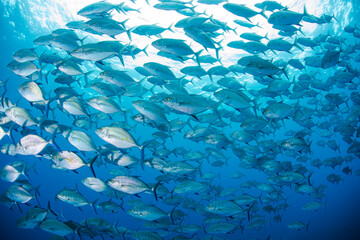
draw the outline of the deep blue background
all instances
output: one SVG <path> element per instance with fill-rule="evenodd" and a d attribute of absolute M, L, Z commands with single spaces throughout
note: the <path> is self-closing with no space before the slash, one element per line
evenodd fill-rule
<path fill-rule="evenodd" d="M 338 185 L 329 184 L 325 192 L 327 200 L 326 208 L 322 208 L 317 212 L 306 213 L 300 208 L 309 198 L 301 196 L 295 193 L 288 193 L 290 207 L 284 215 L 282 224 L 273 223 L 267 225 L 265 229 L 257 232 L 248 229 L 245 233 L 247 237 L 258 237 L 263 240 L 270 234 L 273 239 L 315 239 L 319 240 L 326 239 L 332 240 L 343 239 L 353 240 L 360 239 L 360 223 L 359 219 L 360 213 L 360 193 L 359 189 L 360 183 L 360 177 L 356 176 L 346 176 L 342 175 L 346 180 Z M 21 40 L 17 37 L 12 26 L 8 23 L 8 19 L 4 17 L 4 13 L 3 4 L 0 5 L 0 80 L 4 80 L 9 77 L 12 88 L 8 90 L 8 97 L 17 94 L 17 87 L 23 80 L 7 70 L 6 66 L 12 59 L 12 54 L 21 48 L 33 47 L 32 40 L 38 36 L 34 36 L 24 27 L 22 28 L 24 20 L 20 14 L 11 16 L 17 27 L 16 31 L 24 34 L 25 39 Z M 75 183 L 79 183 L 84 176 L 89 176 L 89 169 L 83 169 L 79 170 L 80 174 L 67 173 L 52 169 L 47 161 L 39 161 L 33 158 L 19 156 L 19 159 L 31 162 L 38 161 L 36 165 L 40 176 L 35 176 L 33 172 L 30 172 L 30 178 L 34 178 L 41 181 L 42 185 L 40 189 L 41 194 L 40 203 L 45 207 L 48 199 L 53 200 L 56 193 L 63 187 L 72 187 Z M 0 222 L 1 234 L 0 239 L 8 240 L 17 239 L 48 239 L 51 235 L 39 229 L 29 230 L 17 229 L 16 222 L 21 215 L 19 211 L 15 206 L 12 211 L 0 204 Z M 83 213 L 63 203 L 56 202 L 54 205 L 54 210 L 59 211 L 64 207 L 64 215 L 69 218 L 83 218 L 89 210 L 89 216 L 94 216 L 92 210 L 89 206 L 84 207 Z M 308 232 L 291 230 L 286 227 L 286 223 L 301 219 L 306 223 L 311 222 Z M 141 221 L 132 220 L 126 213 L 120 212 L 116 216 L 100 213 L 99 216 L 104 216 L 109 219 L 126 219 L 129 227 L 132 224 L 133 229 L 139 229 L 137 224 Z M 327 175 L 335 171 L 331 169 L 327 168 L 315 176 L 313 181 L 318 182 L 324 182 Z M 89 190 L 79 184 L 80 191 L 91 201 L 96 199 L 96 195 Z M 12 159 L 1 154 L 0 157 L 0 167 L 12 161 Z M 10 184 L 2 182 L 0 184 L 0 193 L 3 193 Z M 355 11 L 349 21 L 356 23 L 360 20 Z M 351 163 L 355 170 L 359 167 L 358 158 Z M 356 10 L 358 0 L 353 5 Z M 229 239 L 239 239 L 232 235 Z M 101 177 L 102 170 L 97 169 Z M 334 170 L 339 173 L 341 169 Z M 26 210 L 26 206 L 21 207 Z M 315 143 L 312 147 L 316 148 Z M 58 144 L 67 144 L 61 142 Z M 240 236 L 239 238 L 246 239 Z M 176 145 L 176 143 L 170 143 Z"/>

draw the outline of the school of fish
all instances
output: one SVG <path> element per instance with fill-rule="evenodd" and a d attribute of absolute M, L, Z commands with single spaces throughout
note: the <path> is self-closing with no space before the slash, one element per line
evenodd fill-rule
<path fill-rule="evenodd" d="M 273 0 L 255 4 L 232 3 L 224 0 L 160 0 L 155 4 L 148 2 L 149 7 L 181 16 L 181 20 L 167 26 L 146 22 L 142 25 L 130 25 L 133 13 L 140 12 L 134 0 L 117 4 L 102 1 L 85 6 L 77 12 L 83 20 L 69 22 L 66 26 L 34 39 L 34 48 L 24 48 L 17 51 L 7 66 L 9 70 L 24 79 L 17 91 L 22 96 L 19 100 L 7 93 L 10 79 L 1 82 L 0 127 L 1 153 L 12 156 L 13 161 L 6 164 L 0 171 L 0 179 L 11 184 L 0 197 L 0 202 L 11 208 L 18 207 L 23 214 L 17 223 L 19 228 L 30 229 L 39 228 L 54 235 L 51 239 L 97 238 L 149 240 L 166 239 L 238 239 L 248 230 L 262 230 L 274 222 L 284 224 L 290 229 L 307 231 L 310 223 L 297 218 L 292 222 L 282 222 L 282 217 L 288 208 L 287 195 L 289 191 L 308 196 L 313 200 L 303 203 L 303 211 L 322 211 L 326 202 L 326 183 L 339 184 L 348 174 L 360 175 L 360 170 L 352 170 L 352 161 L 360 158 L 360 103 L 359 82 L 360 42 L 349 44 L 348 39 L 354 42 L 360 38 L 360 29 L 353 25 L 348 25 L 338 33 L 320 34 L 311 38 L 305 35 L 302 26 L 307 23 L 315 26 L 336 24 L 338 20 L 332 15 L 314 16 L 305 7 L 303 12 L 293 11 Z M 47 161 L 48 168 L 67 172 L 69 178 L 84 168 L 83 180 L 60 190 L 53 199 L 41 199 L 41 183 L 36 174 L 37 161 Z M 77 222 L 53 210 L 58 203 L 54 198 L 67 204 L 71 208 L 89 212 L 93 217 Z M 206 12 L 197 11 L 198 6 L 205 8 L 210 5 L 226 11 L 235 19 L 232 23 L 222 22 Z M 117 223 L 98 216 L 99 211 L 110 214 L 127 213 Z M 335 170 L 321 182 L 313 180 L 319 169 Z M 277 38 L 258 34 L 259 29 L 271 25 L 271 31 L 277 33 Z M 126 218 L 137 218 L 142 228 L 133 229 L 126 225 Z M 90 199 L 80 192 L 83 186 L 93 190 L 99 197 Z M 151 42 L 144 48 L 139 48 L 131 40 L 137 37 Z M 25 155 L 34 156 L 34 164 L 20 159 Z M 164 32 L 174 34 L 174 38 L 161 37 Z M 314 145 L 325 152 L 314 153 Z M 140 64 L 136 61 L 141 57 L 147 61 Z M 332 157 L 321 157 L 326 153 L 331 153 Z M 263 178 L 251 178 L 255 173 Z M 154 57 L 149 50 L 158 52 Z M 66 141 L 69 145 L 57 144 Z"/>

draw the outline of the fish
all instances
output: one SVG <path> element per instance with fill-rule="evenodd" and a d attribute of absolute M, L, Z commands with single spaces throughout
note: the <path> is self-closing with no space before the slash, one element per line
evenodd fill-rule
<path fill-rule="evenodd" d="M 306 228 L 306 231 L 308 231 L 308 226 L 309 228 L 310 223 L 309 223 L 305 225 L 303 222 L 299 221 L 295 221 L 295 222 L 290 223 L 286 226 L 288 226 L 288 228 L 297 230 L 301 230 L 302 228 Z"/>
<path fill-rule="evenodd" d="M 74 230 L 68 226 L 64 223 L 60 221 L 56 220 L 46 220 L 40 224 L 40 228 L 47 232 L 61 236 L 66 236 L 70 234 L 74 233 Z"/>
<path fill-rule="evenodd" d="M 97 192 L 102 192 L 108 189 L 105 183 L 101 180 L 97 178 L 93 177 L 88 177 L 84 179 L 83 178 L 82 182 L 85 186 Z"/>
<path fill-rule="evenodd" d="M 144 220 L 149 221 L 153 221 L 165 216 L 167 216 L 167 214 L 161 210 L 161 209 L 151 205 L 149 205 L 143 204 L 145 205 L 135 206 L 128 211 L 128 214 L 131 216 Z"/>
<path fill-rule="evenodd" d="M 227 3 L 226 2 L 223 6 L 227 11 L 231 12 L 231 13 L 244 18 L 250 22 L 252 21 L 249 19 L 259 14 L 263 16 L 263 17 L 267 19 L 268 18 L 265 14 L 265 13 L 264 9 L 261 13 L 255 11 L 243 4 Z"/>
<path fill-rule="evenodd" d="M 15 183 L 15 184 L 12 185 L 6 190 L 5 195 L 11 200 L 12 200 L 17 203 L 26 203 L 35 198 L 29 191 Z"/>
<path fill-rule="evenodd" d="M 41 137 L 37 135 L 31 134 L 29 134 L 20 139 L 16 147 L 16 150 L 18 154 L 27 155 L 36 155 L 38 154 L 49 144 L 53 145 L 53 138 L 49 141 L 47 141 Z"/>
<path fill-rule="evenodd" d="M 62 152 L 57 152 L 51 156 L 51 159 L 55 165 L 54 166 L 54 167 L 62 169 L 72 170 L 76 170 L 84 166 L 89 166 L 95 178 L 95 173 L 93 169 L 93 165 L 96 160 L 98 156 L 95 156 L 89 163 L 85 163 L 76 153 L 69 151 L 60 151 Z"/>
<path fill-rule="evenodd" d="M 137 147 L 142 150 L 143 146 L 137 144 L 134 138 L 125 130 L 121 128 L 117 127 L 114 127 L 108 126 L 106 127 L 98 128 L 95 132 L 100 138 L 116 147 L 121 148 L 128 148 Z"/>
<path fill-rule="evenodd" d="M 38 56 L 34 48 L 29 48 L 31 49 L 21 49 L 14 53 L 13 56 L 14 60 L 21 63 L 26 62 L 30 62 L 34 61 L 38 59 Z"/>
<path fill-rule="evenodd" d="M 56 194 L 56 199 L 58 199 L 62 201 L 70 204 L 76 207 L 82 207 L 86 205 L 90 205 L 94 210 L 96 214 L 96 211 L 94 207 L 94 204 L 97 200 L 93 203 L 88 202 L 78 191 L 76 191 L 68 189 L 63 189 Z"/>
<path fill-rule="evenodd" d="M 133 101 L 132 104 L 135 108 L 137 110 L 142 114 L 147 117 L 151 120 L 159 124 L 167 124 L 168 122 L 167 118 L 163 109 L 154 103 L 148 101 L 142 100 L 135 100 L 137 101 Z"/>
<path fill-rule="evenodd" d="M 81 131 L 69 129 L 62 131 L 62 135 L 74 146 L 79 150 L 82 151 L 97 151 L 97 148 L 95 144 L 91 138 L 85 133 Z"/>
<path fill-rule="evenodd" d="M 233 202 L 226 200 L 217 200 L 219 201 L 214 201 L 205 206 L 205 209 L 211 213 L 220 215 L 221 216 L 230 216 L 238 214 L 242 212 L 243 211 L 242 208 Z"/>
<path fill-rule="evenodd" d="M 12 106 L 5 111 L 6 116 L 7 116 L 15 123 L 21 126 L 31 126 L 36 125 L 38 124 L 38 120 L 33 117 L 29 112 L 28 110 L 20 107 L 14 106 Z"/>
<path fill-rule="evenodd" d="M 303 13 L 300 13 L 292 11 L 285 9 L 278 11 L 274 12 L 268 17 L 268 21 L 270 24 L 287 25 L 299 25 L 304 16 L 309 16 L 305 6 L 304 5 L 304 9 Z"/>
<path fill-rule="evenodd" d="M 106 184 L 115 189 L 128 194 L 136 194 L 141 193 L 149 189 L 149 186 L 142 181 L 134 177 L 128 176 L 117 176 L 112 179 L 109 179 L 106 183 Z"/>

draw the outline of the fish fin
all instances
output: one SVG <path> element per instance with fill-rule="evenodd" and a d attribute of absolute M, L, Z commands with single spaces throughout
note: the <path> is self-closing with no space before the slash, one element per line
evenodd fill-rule
<path fill-rule="evenodd" d="M 39 186 L 35 188 L 34 197 L 38 205 L 39 207 L 40 205 L 38 198 L 38 194 L 39 194 L 38 188 L 42 185 L 39 185 Z"/>
<path fill-rule="evenodd" d="M 286 70 L 286 66 L 285 66 L 280 70 L 283 72 L 287 78 L 288 80 L 289 78 L 288 74 Z"/>
<path fill-rule="evenodd" d="M 158 201 L 157 191 L 156 193 L 156 191 L 161 182 L 162 181 L 158 181 L 154 187 L 153 186 L 153 191 L 155 198 L 156 201 Z"/>
<path fill-rule="evenodd" d="M 88 35 L 84 37 L 85 38 L 80 39 L 81 45 L 83 45 L 83 41 L 88 37 L 90 36 Z"/>
<path fill-rule="evenodd" d="M 268 19 L 267 15 L 265 14 L 267 6 L 265 4 L 265 6 L 259 14 L 265 18 L 266 19 Z"/>
<path fill-rule="evenodd" d="M 27 175 L 26 171 L 25 173 L 26 169 L 26 165 L 24 165 L 22 171 L 21 170 L 21 175 L 23 175 L 28 182 L 29 180 L 30 184 L 31 182 L 28 176 Z M 37 188 L 34 189 L 37 190 Z M 39 186 L 40 188 L 40 185 Z"/>
<path fill-rule="evenodd" d="M 125 66 L 124 60 L 122 54 L 123 56 L 123 53 L 130 44 L 127 44 L 123 46 L 119 51 L 117 55 L 122 65 Z"/>
<path fill-rule="evenodd" d="M 95 200 L 89 204 L 93 209 L 96 215 L 97 214 L 98 214 L 95 206 L 96 202 L 100 199 L 97 199 Z"/>
<path fill-rule="evenodd" d="M 114 8 L 119 14 L 124 13 L 123 6 L 125 2 L 123 2 L 119 4 Z"/>
<path fill-rule="evenodd" d="M 48 211 L 49 211 L 57 217 L 59 216 L 52 210 L 50 205 L 50 201 L 48 201 L 48 203 L 47 207 Z"/>
<path fill-rule="evenodd" d="M 144 165 L 145 151 L 145 145 L 139 147 L 141 152 L 140 165 L 143 171 L 144 169 Z"/>
<path fill-rule="evenodd" d="M 85 85 L 88 85 L 88 77 L 91 73 L 95 72 L 93 70 L 91 71 L 87 71 L 89 72 L 84 73 L 84 77 Z"/>
<path fill-rule="evenodd" d="M 9 79 L 8 77 L 4 82 L 3 85 L 4 91 L 2 95 L 1 94 L 2 102 L 2 107 L 4 107 L 4 97 L 7 91 L 7 83 Z"/>
<path fill-rule="evenodd" d="M 220 63 L 219 52 L 219 51 L 223 49 L 223 48 L 224 47 L 220 46 L 221 40 L 218 44 L 219 47 L 217 48 L 215 48 L 216 58 Z"/>
<path fill-rule="evenodd" d="M 306 3 L 304 6 L 304 10 L 303 15 L 305 16 L 309 16 L 310 17 L 311 16 L 308 12 L 306 8 Z"/>
<path fill-rule="evenodd" d="M 298 43 L 298 38 L 296 35 L 294 42 L 294 46 L 296 47 L 302 51 L 304 51 L 304 50 Z"/>
<path fill-rule="evenodd" d="M 220 121 L 223 121 L 219 112 L 218 111 L 218 107 L 222 104 L 224 100 L 222 100 L 218 102 L 212 107 L 212 109 L 214 113 Z"/>
<path fill-rule="evenodd" d="M 13 128 L 15 127 L 15 123 L 12 123 L 12 124 L 9 129 L 5 134 L 9 136 L 11 140 L 14 145 L 16 144 L 13 136 L 12 133 Z"/>
<path fill-rule="evenodd" d="M 204 176 L 203 175 L 201 169 L 201 167 L 203 162 L 202 160 L 196 168 L 199 172 L 200 177 Z M 208 157 L 207 160 L 209 161 Z"/>
<path fill-rule="evenodd" d="M 144 54 L 147 56 L 149 56 L 147 52 L 148 51 L 146 51 L 149 46 L 150 45 L 146 45 L 141 51 L 145 53 Z"/>
<path fill-rule="evenodd" d="M 58 133 L 59 128 L 56 128 L 54 131 L 50 140 L 49 143 L 53 145 L 56 149 L 57 150 L 60 152 L 62 151 L 59 146 L 55 141 L 56 134 Z"/>
<path fill-rule="evenodd" d="M 203 228 L 204 233 L 208 234 L 207 233 L 206 228 L 207 224 L 205 224 L 204 223 Z"/>
<path fill-rule="evenodd" d="M 169 214 L 169 216 L 173 224 L 175 224 L 174 221 L 173 215 L 175 210 L 177 206 L 175 206 Z"/>
<path fill-rule="evenodd" d="M 15 202 L 15 204 L 19 209 L 21 213 L 22 215 L 23 213 L 23 212 L 19 204 L 17 203 L 19 202 Z"/>
<path fill-rule="evenodd" d="M 128 29 L 127 28 L 126 32 L 130 41 L 132 41 L 132 39 L 131 34 L 136 27 L 132 27 Z"/>
<path fill-rule="evenodd" d="M 100 155 L 97 155 L 93 158 L 92 158 L 88 164 L 88 165 L 90 168 L 94 177 L 96 178 L 96 175 L 94 170 L 93 165 L 99 156 Z"/>
<path fill-rule="evenodd" d="M 194 57 L 196 58 L 194 59 L 200 67 L 200 58 L 199 60 L 200 55 L 203 51 L 203 49 L 199 50 L 201 51 L 195 52 Z"/>

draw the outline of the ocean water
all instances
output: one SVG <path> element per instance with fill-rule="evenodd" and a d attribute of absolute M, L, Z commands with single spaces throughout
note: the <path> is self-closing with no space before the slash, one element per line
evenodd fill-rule
<path fill-rule="evenodd" d="M 31 208 L 38 206 L 46 209 L 49 203 L 61 222 L 73 221 L 81 225 L 75 233 L 66 235 L 66 239 L 89 239 L 85 232 L 92 228 L 93 239 L 320 239 L 360 239 L 359 220 L 360 181 L 359 144 L 354 153 L 349 147 L 357 144 L 360 133 L 359 117 L 360 101 L 355 97 L 359 90 L 359 39 L 360 31 L 357 27 L 360 13 L 359 1 L 277 1 L 292 11 L 304 14 L 304 5 L 316 24 L 301 20 L 299 28 L 292 37 L 284 37 L 260 14 L 250 18 L 251 22 L 260 26 L 251 29 L 235 24 L 234 20 L 248 21 L 225 10 L 222 3 L 209 5 L 193 0 L 194 9 L 209 23 L 219 20 L 232 30 L 217 30 L 211 41 L 221 48 L 218 53 L 220 60 L 212 64 L 200 63 L 206 71 L 214 66 L 228 67 L 237 64 L 239 59 L 255 54 L 227 46 L 230 42 L 240 40 L 248 42 L 239 35 L 249 32 L 268 37 L 260 40 L 266 45 L 270 40 L 282 37 L 290 43 L 298 43 L 288 52 L 268 50 L 255 55 L 272 62 L 278 71 L 273 74 L 258 76 L 247 70 L 225 73 L 226 77 L 234 77 L 243 87 L 231 90 L 242 92 L 251 99 L 248 107 L 236 109 L 225 100 L 218 100 L 213 93 L 228 88 L 216 83 L 225 76 L 215 75 L 198 78 L 185 75 L 179 71 L 186 66 L 198 66 L 195 58 L 180 62 L 157 55 L 158 50 L 151 44 L 161 36 L 146 37 L 134 33 L 135 27 L 144 24 L 155 24 L 172 30 L 161 33 L 162 38 L 183 39 L 196 52 L 202 50 L 200 56 L 208 54 L 216 58 L 216 50 L 203 46 L 174 25 L 185 16 L 175 11 L 167 11 L 156 8 L 157 1 L 135 0 L 124 4 L 136 10 L 111 11 L 111 18 L 124 23 L 127 29 L 132 29 L 131 41 L 125 32 L 114 37 L 75 30 L 83 44 L 114 40 L 146 50 L 133 56 L 124 56 L 125 67 L 116 56 L 105 60 L 103 65 L 124 70 L 135 80 L 137 88 L 145 87 L 148 91 L 130 96 L 114 96 L 114 101 L 127 113 L 103 114 L 86 104 L 88 99 L 101 95 L 87 85 L 84 76 L 78 75 L 70 87 L 79 93 L 89 116 L 72 116 L 60 107 L 61 100 L 54 90 L 62 85 L 54 82 L 56 65 L 35 63 L 43 76 L 35 81 L 42 89 L 45 99 L 56 98 L 50 105 L 48 118 L 68 127 L 83 131 L 91 137 L 97 147 L 108 144 L 96 134 L 96 129 L 124 119 L 130 127 L 129 132 L 140 146 L 147 141 L 158 141 L 160 146 L 154 149 L 144 144 L 144 160 L 138 147 L 127 149 L 126 153 L 139 159 L 139 162 L 124 168 L 106 159 L 106 155 L 95 151 L 81 152 L 66 139 L 59 131 L 54 139 L 60 150 L 50 146 L 54 151 L 50 156 L 44 151 L 37 156 L 25 155 L 20 152 L 14 156 L 1 152 L 0 169 L 19 160 L 27 165 L 27 175 L 32 185 L 39 188 L 38 201 L 31 199 L 27 204 L 19 203 L 22 213 L 17 206 L 0 205 L 1 239 L 50 239 L 54 234 L 44 231 L 39 221 L 33 229 L 17 227 L 17 221 Z M 69 58 L 69 53 L 54 46 L 35 45 L 33 41 L 40 36 L 49 34 L 74 20 L 88 20 L 76 14 L 80 9 L 96 1 L 74 0 L 70 1 L 2 0 L 0 6 L 0 74 L 0 79 L 3 83 L 7 78 L 5 95 L 13 104 L 26 109 L 35 117 L 46 117 L 46 111 L 25 99 L 19 92 L 19 86 L 28 80 L 9 70 L 7 66 L 13 59 L 13 54 L 23 48 L 34 48 L 37 54 L 56 52 L 64 59 Z M 205 111 L 195 114 L 176 111 L 162 102 L 157 102 L 168 121 L 178 119 L 187 123 L 181 131 L 158 130 L 160 124 L 135 122 L 131 117 L 139 113 L 131 103 L 136 100 L 146 100 L 159 93 L 165 93 L 164 98 L 171 96 L 177 86 L 183 86 L 192 97 L 196 95 L 219 103 L 216 110 L 212 104 Z M 86 162 L 100 154 L 93 167 L 97 177 L 104 182 L 118 175 L 134 176 L 149 185 L 148 193 L 123 195 L 110 187 L 103 192 L 99 193 L 83 185 L 82 179 L 94 176 L 87 165 L 75 171 L 55 169 L 50 158 L 59 150 L 76 152 Z M 149 62 L 156 62 L 168 66 L 177 78 L 170 91 L 160 86 L 153 87 L 135 68 Z M 154 224 L 167 223 L 164 227 L 150 228 L 150 221 L 138 219 L 128 214 L 135 199 L 149 206 L 156 206 L 167 214 L 161 218 L 154 220 Z M 185 161 L 197 169 L 185 175 L 157 169 L 150 163 L 160 149 L 169 150 L 168 156 L 158 156 L 167 163 Z M 90 202 L 95 201 L 96 214 L 90 205 L 78 208 L 55 198 L 57 193 L 64 188 L 76 190 Z M 267 122 L 263 128 L 248 132 L 255 140 L 242 142 L 232 137 L 233 132 L 243 130 L 245 121 L 255 122 L 254 108 L 258 117 Z M 52 135 L 39 126 L 23 127 L 16 124 L 11 133 L 16 144 L 26 134 L 35 134 L 49 140 Z M 235 203 L 242 211 L 233 210 L 232 214 L 217 214 L 205 209 L 209 204 L 220 200 Z M 266 117 L 263 110 L 275 102 L 288 104 L 292 111 L 283 118 Z M 200 191 L 185 193 L 172 193 L 178 184 L 191 179 L 205 185 Z M 85 78 L 90 83 L 97 81 L 101 70 L 91 61 L 80 61 L 83 72 L 92 72 Z M 110 200 L 124 205 L 114 213 L 101 211 L 97 204 Z M 206 135 L 193 139 L 185 138 L 185 134 L 197 126 L 213 129 Z M 304 38 L 316 39 L 321 34 L 326 38 L 312 48 L 301 44 L 297 39 Z M 109 222 L 108 226 L 89 227 L 84 220 L 99 217 Z M 152 189 L 158 183 L 169 190 L 156 201 Z M 281 80 L 289 84 L 285 89 L 269 90 L 270 81 Z M 73 126 L 74 119 L 92 119 L 91 127 L 79 128 Z M 224 233 L 212 233 L 211 229 L 217 222 L 231 224 L 233 229 L 217 228 Z M 325 56 L 331 47 L 334 54 L 328 61 L 335 60 L 331 67 L 323 68 Z M 262 1 L 231 1 L 237 4 L 243 4 L 260 13 L 255 4 Z M 305 74 L 311 80 L 302 82 L 306 86 L 295 95 L 295 86 Z M 302 210 L 303 206 L 314 200 L 322 205 L 316 210 Z M 306 69 L 299 70 L 287 63 L 291 59 L 299 59 Z M 243 205 L 235 200 L 246 193 L 255 199 Z M 0 194 L 6 193 L 13 183 L 0 180 Z M 342 77 L 336 78 L 336 72 L 352 73 L 352 80 L 344 82 Z M 136 234 L 142 231 L 154 232 L 158 237 L 141 238 Z M 293 181 L 286 178 L 285 173 L 300 174 L 304 179 Z M 5 135 L 0 141 L 1 149 L 13 142 Z M 199 152 L 203 156 L 191 161 L 185 153 Z M 155 138 L 154 131 L 172 135 L 163 140 Z M 287 147 L 285 141 L 292 137 L 302 142 Z M 288 224 L 300 221 L 305 225 L 293 230 Z M 209 114 L 213 120 L 201 123 L 201 114 Z M 307 185 L 314 189 L 304 194 L 297 188 Z M 341 178 L 337 183 L 328 180 L 331 173 Z M 213 91 L 204 91 L 203 87 L 211 84 L 217 88 Z M 318 57 L 313 67 L 305 58 Z M 210 137 L 226 137 L 217 144 Z M 335 94 L 341 99 L 329 100 L 328 94 Z M 354 34 L 344 30 L 350 26 L 355 27 Z M 186 149 L 184 153 L 174 154 L 180 148 Z M 268 18 L 273 12 L 264 11 Z M 345 173 L 346 166 L 353 171 Z M 120 227 L 127 229 L 122 235 Z M 335 53 L 341 53 L 338 61 Z M 121 90 L 130 92 L 127 86 Z M 10 125 L 2 125 L 6 131 Z M 264 189 L 262 183 L 272 189 Z M 241 176 L 235 179 L 234 172 Z M 199 103 L 194 97 L 193 104 Z M 205 221 L 212 217 L 217 220 Z M 17 181 L 25 179 L 21 175 Z M 158 182 L 159 176 L 165 180 Z M 5 88 L 1 85 L 0 94 Z"/>

